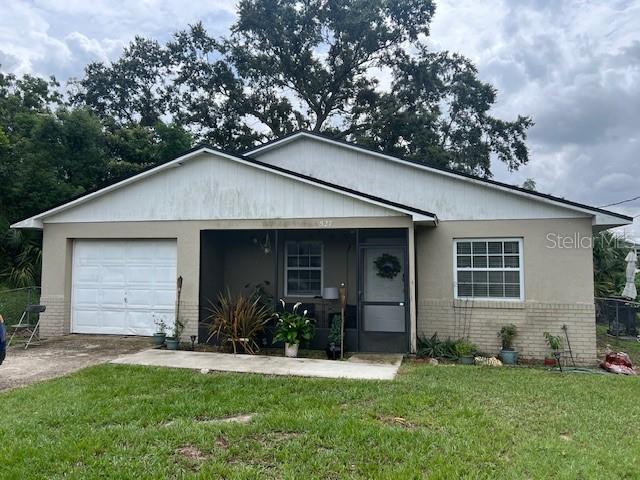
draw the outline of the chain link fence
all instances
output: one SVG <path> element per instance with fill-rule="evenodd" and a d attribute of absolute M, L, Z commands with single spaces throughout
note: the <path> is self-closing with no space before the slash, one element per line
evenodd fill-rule
<path fill-rule="evenodd" d="M 607 325 L 607 334 L 619 337 L 636 337 L 640 334 L 639 329 L 640 323 L 639 319 L 640 313 L 640 303 L 617 298 L 595 298 L 596 316 L 596 323 L 602 325 Z"/>
<path fill-rule="evenodd" d="M 28 305 L 38 304 L 40 300 L 40 287 L 27 287 L 15 289 L 0 289 L 0 313 L 3 317 L 6 324 L 11 325 L 18 323 L 23 313 Z"/>

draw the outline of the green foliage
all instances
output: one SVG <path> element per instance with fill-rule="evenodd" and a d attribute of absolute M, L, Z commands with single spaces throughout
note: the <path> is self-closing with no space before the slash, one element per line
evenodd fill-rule
<path fill-rule="evenodd" d="M 603 231 L 593 236 L 593 244 L 594 279 L 595 297 L 602 297 L 619 296 L 623 291 L 626 281 L 626 265 L 625 258 L 632 246 L 612 233 L 607 231 Z M 640 276 L 636 276 L 636 286 L 640 292 Z"/>
<path fill-rule="evenodd" d="M 559 351 L 562 347 L 562 338 L 559 336 L 550 334 L 549 332 L 544 332 L 544 336 L 549 347 L 554 351 Z"/>
<path fill-rule="evenodd" d="M 340 346 L 342 339 L 342 319 L 341 314 L 333 314 L 330 329 L 328 336 L 328 341 L 330 345 Z"/>
<path fill-rule="evenodd" d="M 307 311 L 305 310 L 302 315 L 297 313 L 301 303 L 297 302 L 294 306 L 292 312 L 283 312 L 275 314 L 277 320 L 276 329 L 274 337 L 274 341 L 280 341 L 291 344 L 299 344 L 303 345 L 309 342 L 314 337 L 314 325 L 312 319 L 307 318 Z M 284 300 L 280 300 L 284 309 L 285 305 Z"/>
<path fill-rule="evenodd" d="M 513 341 L 517 335 L 517 327 L 513 324 L 509 324 L 503 326 L 498 333 L 498 337 L 501 339 L 502 349 L 507 350 L 512 349 Z"/>
<path fill-rule="evenodd" d="M 526 116 L 508 122 L 490 115 L 496 101 L 496 89 L 479 79 L 477 69 L 469 59 L 451 52 L 430 52 L 425 43 L 435 8 L 433 1 L 350 0 L 339 2 L 299 2 L 264 0 L 242 0 L 237 6 L 237 19 L 228 38 L 213 38 L 200 22 L 176 33 L 172 40 L 163 45 L 154 40 L 137 37 L 112 64 L 93 63 L 86 68 L 84 78 L 74 82 L 73 104 L 91 107 L 101 118 L 117 127 L 152 126 L 167 116 L 193 133 L 197 140 L 236 150 L 303 128 L 354 141 L 395 154 L 467 172 L 491 177 L 490 160 L 493 155 L 513 170 L 528 162 L 526 131 L 534 123 Z M 392 74 L 391 91 L 380 91 L 376 68 L 387 68 Z"/>
<path fill-rule="evenodd" d="M 455 353 L 458 358 L 472 356 L 478 351 L 478 347 L 473 343 L 464 339 L 460 339 L 455 342 Z"/>
<path fill-rule="evenodd" d="M 418 337 L 417 352 L 417 357 L 440 358 L 447 358 L 452 359 L 457 358 L 456 347 L 457 342 L 449 338 L 440 341 L 436 332 L 430 337 Z"/>
<path fill-rule="evenodd" d="M 102 119 L 88 108 L 68 108 L 62 104 L 57 82 L 26 76 L 18 78 L 0 73 L 0 200 L 0 280 L 12 287 L 40 284 L 41 236 L 39 232 L 9 231 L 9 225 L 120 178 L 170 159 L 191 146 L 191 135 L 177 124 L 166 124 L 159 120 L 152 126 L 135 125 L 117 128 L 112 120 Z"/>
<path fill-rule="evenodd" d="M 267 306 L 260 306 L 258 298 L 250 298 L 240 294 L 234 298 L 228 289 L 225 293 L 218 294 L 218 304 L 211 307 L 207 320 L 211 322 L 209 329 L 209 340 L 215 337 L 222 343 L 231 343 L 234 353 L 241 349 L 250 354 L 255 354 L 260 350 L 256 340 L 257 335 L 264 330 L 265 326 L 272 317 L 272 313 Z"/>

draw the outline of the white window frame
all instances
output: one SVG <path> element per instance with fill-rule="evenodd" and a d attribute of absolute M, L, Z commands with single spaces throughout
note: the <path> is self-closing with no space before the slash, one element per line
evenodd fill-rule
<path fill-rule="evenodd" d="M 507 302 L 524 302 L 525 298 L 523 241 L 523 237 L 501 237 L 499 238 L 489 237 L 483 238 L 455 238 L 453 241 L 453 250 L 454 298 L 464 300 L 498 301 Z M 494 297 L 458 296 L 458 270 L 471 271 L 519 271 L 520 298 L 512 297 Z M 505 268 L 504 266 L 499 268 L 479 268 L 467 267 L 459 269 L 457 265 L 457 246 L 459 242 L 497 242 L 495 241 L 506 242 L 518 242 L 519 246 L 518 248 L 519 264 L 519 268 Z"/>
<path fill-rule="evenodd" d="M 285 242 L 284 269 L 284 287 L 285 297 L 313 298 L 322 296 L 324 285 L 324 245 L 322 241 L 308 240 L 291 240 Z M 311 294 L 300 294 L 296 293 L 290 294 L 288 290 L 288 279 L 289 269 L 302 270 L 320 270 L 320 290 L 317 295 Z M 294 245 L 298 245 L 300 244 L 314 244 L 320 246 L 320 267 L 288 267 L 289 246 Z"/>

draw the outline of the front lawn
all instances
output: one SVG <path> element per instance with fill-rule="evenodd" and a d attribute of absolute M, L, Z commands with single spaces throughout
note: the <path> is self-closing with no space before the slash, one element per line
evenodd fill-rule
<path fill-rule="evenodd" d="M 182 370 L 108 365 L 93 367 L 64 378 L 1 394 L 0 469 L 2 478 L 181 478 L 193 475 L 203 478 L 392 478 L 636 478 L 640 468 L 640 378 L 582 374 L 559 375 L 541 369 L 435 366 L 408 362 L 395 382 L 344 381 L 195 372 Z M 231 422 L 221 419 L 250 415 Z"/>

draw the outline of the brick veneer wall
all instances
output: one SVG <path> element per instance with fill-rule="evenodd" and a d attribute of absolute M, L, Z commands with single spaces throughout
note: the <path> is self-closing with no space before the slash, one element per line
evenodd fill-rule
<path fill-rule="evenodd" d="M 69 333 L 70 326 L 69 323 L 69 304 L 65 300 L 64 296 L 60 295 L 41 296 L 40 303 L 46 306 L 46 310 L 40 316 L 40 334 L 43 338 L 63 335 Z"/>
<path fill-rule="evenodd" d="M 594 304 L 570 304 L 527 302 L 499 302 L 452 300 L 425 300 L 418 301 L 418 311 L 417 326 L 419 336 L 430 336 L 437 331 L 439 338 L 461 338 L 465 333 L 464 323 L 470 340 L 478 345 L 481 350 L 493 354 L 500 350 L 500 342 L 497 333 L 503 325 L 511 323 L 517 325 L 518 333 L 515 344 L 522 358 L 541 359 L 550 352 L 543 335 L 546 330 L 555 335 L 562 335 L 564 349 L 568 352 L 562 325 L 567 325 L 571 345 L 576 362 L 582 365 L 592 365 L 596 360 L 595 314 Z"/>

